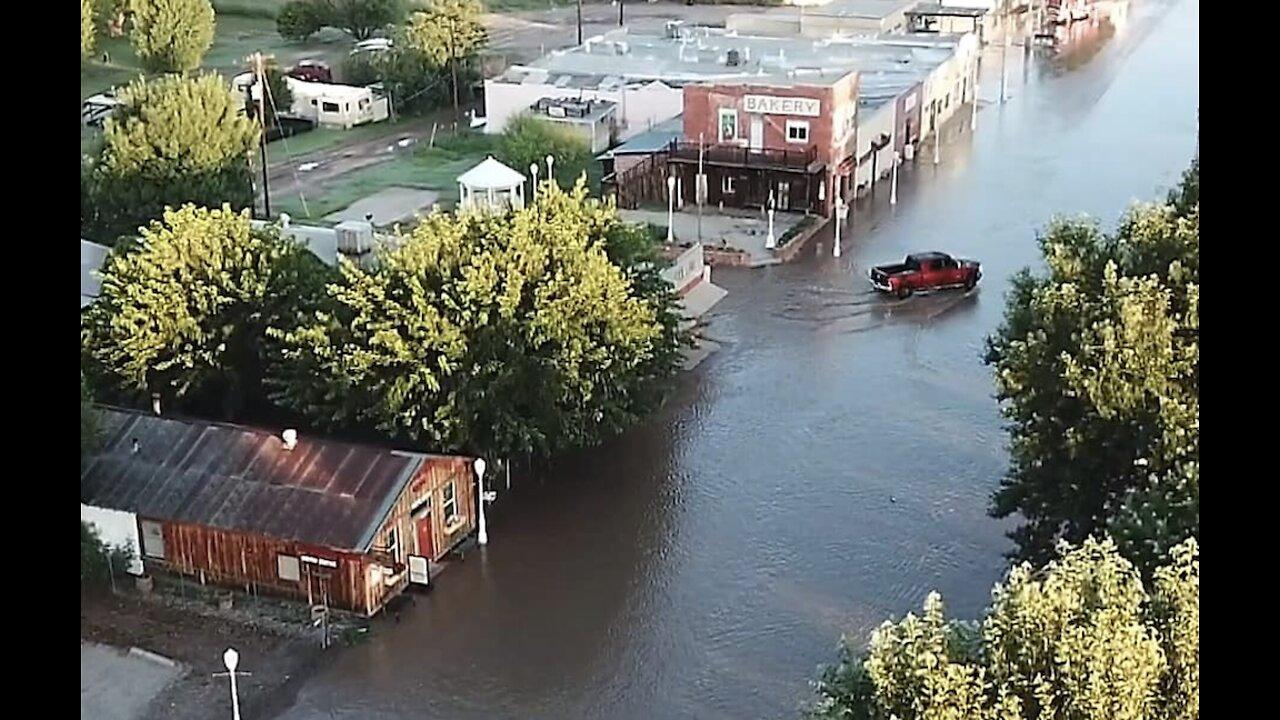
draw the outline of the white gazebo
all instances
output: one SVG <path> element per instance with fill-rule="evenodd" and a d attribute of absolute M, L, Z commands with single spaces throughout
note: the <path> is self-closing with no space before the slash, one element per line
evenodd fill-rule
<path fill-rule="evenodd" d="M 457 178 L 460 193 L 459 210 L 500 211 L 508 208 L 521 209 L 524 204 L 524 176 L 489 155 L 486 159 Z"/>

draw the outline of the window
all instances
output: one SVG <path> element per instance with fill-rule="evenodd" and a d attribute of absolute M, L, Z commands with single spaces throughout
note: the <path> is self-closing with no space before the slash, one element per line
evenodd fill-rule
<path fill-rule="evenodd" d="M 152 521 L 141 521 L 143 552 L 146 557 L 165 559 L 165 550 L 164 539 L 162 529 L 160 524 Z"/>
<path fill-rule="evenodd" d="M 311 106 L 313 106 L 313 107 L 317 105 L 317 100 L 315 99 L 311 99 L 310 102 Z"/>
<path fill-rule="evenodd" d="M 737 129 L 737 110 L 732 108 L 721 108 L 719 111 L 719 141 L 723 142 L 736 140 L 738 136 Z"/>
<path fill-rule="evenodd" d="M 450 519 L 457 515 L 457 504 L 455 486 L 454 482 L 450 481 L 447 485 L 443 486 L 442 491 L 442 511 L 445 522 L 448 523 Z"/>
<path fill-rule="evenodd" d="M 286 555 L 277 555 L 278 573 L 278 577 L 283 580 L 290 581 L 300 581 L 300 567 L 299 558 Z"/>
<path fill-rule="evenodd" d="M 392 526 L 389 531 L 388 538 L 388 554 L 397 562 L 401 561 L 398 531 L 397 526 Z"/>
<path fill-rule="evenodd" d="M 370 101 L 367 99 L 360 99 L 358 105 L 362 110 L 368 106 Z"/>
<path fill-rule="evenodd" d="M 322 112 L 339 112 L 340 109 L 338 103 L 324 102 L 322 104 Z"/>
<path fill-rule="evenodd" d="M 809 139 L 809 125 L 808 121 L 787 120 L 786 125 L 786 133 L 787 141 L 793 143 L 807 143 Z"/>
<path fill-rule="evenodd" d="M 721 190 L 722 194 L 735 194 L 736 190 L 735 185 L 735 178 L 730 176 L 724 176 L 722 179 L 722 185 Z"/>

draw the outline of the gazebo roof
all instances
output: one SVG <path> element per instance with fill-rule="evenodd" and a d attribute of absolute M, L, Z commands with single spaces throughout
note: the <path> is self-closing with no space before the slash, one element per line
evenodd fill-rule
<path fill-rule="evenodd" d="M 481 190 L 514 188 L 521 185 L 525 179 L 523 175 L 490 156 L 483 161 L 458 177 L 457 181 L 471 189 Z"/>

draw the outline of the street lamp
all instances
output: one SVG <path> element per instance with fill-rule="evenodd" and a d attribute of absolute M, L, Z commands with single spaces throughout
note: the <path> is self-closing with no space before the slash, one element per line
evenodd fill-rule
<path fill-rule="evenodd" d="M 840 235 L 841 222 L 845 217 L 850 207 L 839 194 L 835 200 L 835 230 L 833 250 L 833 257 L 837 258 L 841 257 L 842 252 L 841 248 Z"/>
<path fill-rule="evenodd" d="M 766 241 L 765 245 L 766 249 L 776 249 L 776 241 L 774 233 L 775 198 L 771 191 L 769 199 L 769 205 L 767 213 L 768 221 L 768 225 Z"/>
<path fill-rule="evenodd" d="M 672 245 L 674 237 L 673 234 L 675 194 L 676 180 L 675 175 L 669 175 L 667 179 L 667 184 L 669 196 L 669 205 L 667 235 L 666 242 Z"/>
<path fill-rule="evenodd" d="M 537 179 L 539 168 L 538 164 L 535 162 L 530 165 L 530 170 L 532 177 L 531 200 L 536 200 L 536 191 Z"/>
<path fill-rule="evenodd" d="M 891 181 L 891 192 L 890 201 L 891 205 L 896 205 L 897 201 L 897 189 L 898 167 L 900 159 L 899 153 L 895 150 L 894 154 Z"/>
<path fill-rule="evenodd" d="M 488 540 L 484 507 L 485 495 L 483 481 L 486 465 L 484 458 L 477 458 L 474 462 L 474 469 L 476 473 L 478 482 L 478 496 L 477 500 L 478 514 L 478 543 L 482 546 L 486 545 Z"/>
<path fill-rule="evenodd" d="M 236 681 L 236 671 L 238 664 L 239 656 L 236 650 L 229 648 L 225 652 L 223 658 L 225 667 L 227 668 L 230 681 L 230 688 L 233 711 L 233 720 L 240 720 L 240 714 Z"/>
<path fill-rule="evenodd" d="M 547 174 L 548 180 L 554 183 L 555 181 L 553 173 L 554 157 L 550 154 L 548 154 L 545 159 L 547 166 Z"/>
<path fill-rule="evenodd" d="M 935 166 L 939 164 L 940 160 L 941 129 L 938 124 L 938 113 L 936 99 L 932 105 L 934 140 L 935 140 L 934 147 L 933 163 Z"/>

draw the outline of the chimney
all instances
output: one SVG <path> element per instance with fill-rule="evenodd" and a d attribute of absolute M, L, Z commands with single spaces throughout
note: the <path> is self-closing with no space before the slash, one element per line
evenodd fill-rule
<path fill-rule="evenodd" d="M 297 444 L 297 431 L 294 429 L 287 429 L 282 432 L 283 446 L 285 450 L 293 450 Z"/>

